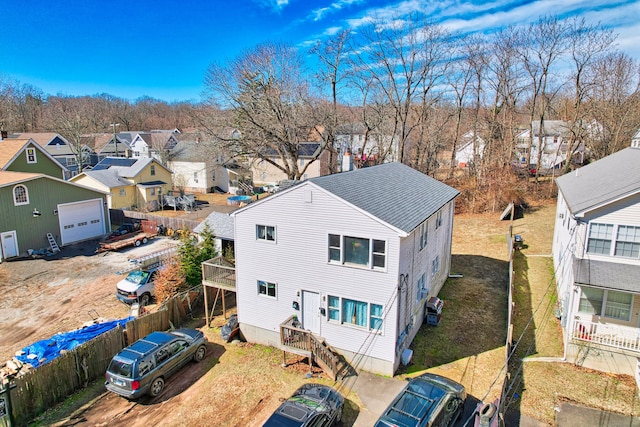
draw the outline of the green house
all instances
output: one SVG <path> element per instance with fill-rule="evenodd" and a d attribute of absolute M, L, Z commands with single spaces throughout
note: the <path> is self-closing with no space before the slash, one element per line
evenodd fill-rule
<path fill-rule="evenodd" d="M 85 240 L 102 237 L 110 231 L 110 225 L 106 193 L 98 190 L 92 189 L 41 173 L 0 171 L 0 261 L 9 258 L 23 256 L 29 253 L 29 249 L 37 250 L 51 247 L 46 234 L 50 233 L 60 247 Z"/>

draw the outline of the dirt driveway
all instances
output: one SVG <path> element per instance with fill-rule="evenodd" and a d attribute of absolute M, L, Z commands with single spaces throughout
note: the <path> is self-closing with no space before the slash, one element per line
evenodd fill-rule
<path fill-rule="evenodd" d="M 9 359 L 20 349 L 39 340 L 48 338 L 54 334 L 79 328 L 97 316 L 106 319 L 121 319 L 128 315 L 129 307 L 115 298 L 115 284 L 124 277 L 115 273 L 134 266 L 128 259 L 175 245 L 176 241 L 165 238 L 158 238 L 141 247 L 134 248 L 120 252 L 105 252 L 96 254 L 97 241 L 89 241 L 63 248 L 60 253 L 50 257 L 10 261 L 0 264 L 0 290 L 3 296 L 0 301 L 0 364 Z"/>

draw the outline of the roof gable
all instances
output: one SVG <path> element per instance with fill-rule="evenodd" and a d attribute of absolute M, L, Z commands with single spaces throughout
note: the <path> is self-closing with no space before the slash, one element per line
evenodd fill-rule
<path fill-rule="evenodd" d="M 68 169 L 53 157 L 43 148 L 32 139 L 15 139 L 12 138 L 0 140 L 0 170 L 4 170 L 10 167 L 10 165 L 28 148 L 33 148 L 48 159 L 59 168 L 61 172 Z"/>
<path fill-rule="evenodd" d="M 572 214 L 580 214 L 624 197 L 640 192 L 640 148 L 629 147 L 569 173 L 557 178 L 556 182 Z"/>

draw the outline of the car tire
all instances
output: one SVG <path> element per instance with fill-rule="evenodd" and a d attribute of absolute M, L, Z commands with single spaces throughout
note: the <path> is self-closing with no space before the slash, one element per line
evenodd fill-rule
<path fill-rule="evenodd" d="M 195 362 L 199 362 L 203 360 L 205 358 L 206 354 L 206 346 L 204 345 L 200 345 L 196 350 L 194 354 L 193 358 Z"/>
<path fill-rule="evenodd" d="M 145 293 L 139 298 L 139 302 L 140 306 L 144 306 L 142 307 L 149 305 L 151 299 L 150 294 L 146 293 Z"/>
<path fill-rule="evenodd" d="M 156 397 L 161 394 L 164 388 L 164 379 L 161 377 L 157 377 L 159 378 L 154 379 L 151 384 L 148 392 L 150 396 L 155 397 Z"/>
<path fill-rule="evenodd" d="M 142 245 L 147 244 L 148 240 L 146 237 L 142 239 L 142 244 L 144 244 Z"/>
<path fill-rule="evenodd" d="M 135 244 L 136 247 L 142 246 L 141 245 L 142 242 L 140 240 L 136 240 L 134 244 Z"/>

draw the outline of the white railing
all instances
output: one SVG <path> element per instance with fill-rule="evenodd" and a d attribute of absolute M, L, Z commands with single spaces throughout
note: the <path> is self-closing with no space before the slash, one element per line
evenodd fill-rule
<path fill-rule="evenodd" d="M 577 318 L 573 320 L 571 335 L 572 340 L 584 341 L 631 351 L 640 352 L 640 328 L 636 328 L 610 324 L 591 322 Z"/>

